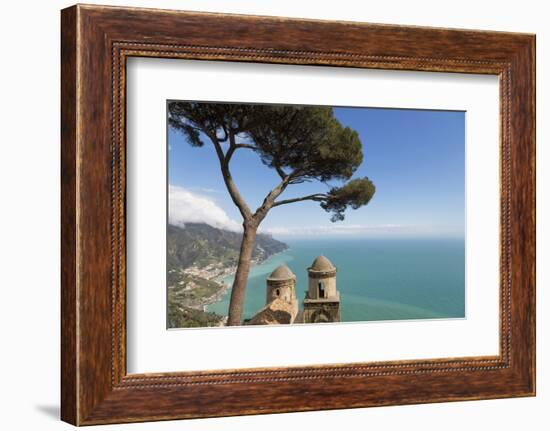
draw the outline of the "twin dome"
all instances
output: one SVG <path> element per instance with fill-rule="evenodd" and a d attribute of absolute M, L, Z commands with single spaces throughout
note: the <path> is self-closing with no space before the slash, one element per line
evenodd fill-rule
<path fill-rule="evenodd" d="M 246 320 L 245 324 L 278 324 L 340 322 L 340 295 L 336 285 L 336 267 L 324 256 L 317 256 L 307 271 L 307 287 L 303 301 L 303 309 L 300 308 L 296 293 L 297 276 L 285 265 L 280 265 L 270 274 L 266 281 L 266 305 L 251 318 Z"/>
<path fill-rule="evenodd" d="M 311 266 L 307 269 L 312 272 L 322 272 L 333 271 L 336 269 L 329 259 L 322 255 L 315 258 Z M 267 279 L 272 281 L 279 280 L 286 280 L 295 279 L 296 277 L 292 271 L 284 264 L 277 267 L 270 275 Z"/>

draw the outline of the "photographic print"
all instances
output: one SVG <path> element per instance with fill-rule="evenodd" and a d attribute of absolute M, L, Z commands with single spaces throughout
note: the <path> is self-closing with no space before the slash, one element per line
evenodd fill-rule
<path fill-rule="evenodd" d="M 167 140 L 168 168 L 167 191 L 167 325 L 168 329 L 249 325 L 314 324 L 422 319 L 465 318 L 465 111 L 455 111 L 237 103 L 168 100 L 167 105 Z"/>
<path fill-rule="evenodd" d="M 536 387 L 535 34 L 437 28 L 86 5 L 76 5 L 62 10 L 61 21 L 61 390 L 61 419 L 74 425 L 93 425 L 472 400 L 534 396 Z"/>

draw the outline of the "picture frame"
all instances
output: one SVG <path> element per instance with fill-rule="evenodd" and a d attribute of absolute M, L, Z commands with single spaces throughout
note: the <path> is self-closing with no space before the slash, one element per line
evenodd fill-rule
<path fill-rule="evenodd" d="M 61 194 L 61 419 L 75 425 L 84 425 L 283 412 L 527 396 L 535 396 L 535 35 L 526 34 L 353 23 L 85 5 L 76 5 L 61 12 Z M 499 354 L 495 356 L 474 356 L 416 360 L 239 369 L 127 374 L 126 328 L 126 60 L 131 57 L 143 57 L 377 69 L 498 75 L 500 91 L 500 307 Z"/>

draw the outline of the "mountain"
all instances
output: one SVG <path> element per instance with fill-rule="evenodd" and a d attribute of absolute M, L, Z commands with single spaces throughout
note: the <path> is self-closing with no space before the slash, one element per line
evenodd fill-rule
<path fill-rule="evenodd" d="M 219 300 L 229 286 L 218 280 L 222 277 L 233 273 L 236 267 L 243 234 L 216 228 L 203 223 L 186 223 L 184 227 L 169 225 L 167 233 L 167 294 L 168 328 L 219 326 L 225 324 L 225 317 L 206 311 L 206 306 Z M 259 262 L 274 254 L 286 250 L 289 246 L 265 234 L 258 234 L 253 255 L 254 261 Z"/>
<path fill-rule="evenodd" d="M 184 228 L 169 224 L 167 234 L 167 261 L 168 269 L 184 269 L 192 266 L 202 268 L 212 264 L 222 263 L 226 268 L 237 264 L 242 237 L 241 233 L 224 230 L 202 223 L 186 223 Z M 272 255 L 283 251 L 288 248 L 287 244 L 274 239 L 269 235 L 261 233 L 257 235 L 255 251 L 253 253 L 253 260 L 262 261 Z"/>

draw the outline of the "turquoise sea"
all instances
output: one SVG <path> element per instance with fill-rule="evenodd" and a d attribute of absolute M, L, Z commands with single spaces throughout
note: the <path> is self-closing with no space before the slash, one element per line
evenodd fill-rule
<path fill-rule="evenodd" d="M 307 288 L 307 270 L 316 256 L 323 254 L 337 267 L 337 286 L 341 296 L 341 321 L 363 321 L 444 318 L 459 318 L 465 316 L 465 243 L 463 239 L 371 239 L 330 239 L 284 240 L 290 247 L 285 252 L 272 256 L 261 264 L 252 268 L 247 288 L 244 317 L 249 318 L 265 305 L 265 278 L 279 265 L 285 263 L 297 275 L 297 295 L 301 303 Z M 207 306 L 209 310 L 226 316 L 229 302 L 229 292 L 219 302 Z M 231 283 L 233 278 L 227 277 L 224 282 Z"/>

